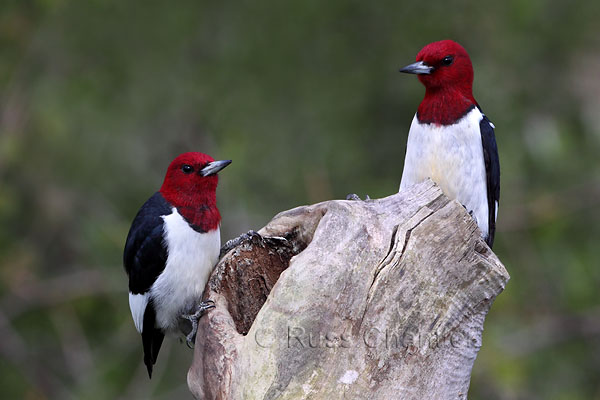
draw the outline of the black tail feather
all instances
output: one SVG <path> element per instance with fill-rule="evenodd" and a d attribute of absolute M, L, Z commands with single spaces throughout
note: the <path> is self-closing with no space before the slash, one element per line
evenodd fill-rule
<path fill-rule="evenodd" d="M 144 356 L 144 363 L 146 366 L 150 380 L 152 376 L 153 366 L 156 362 L 164 337 L 163 332 L 155 327 L 155 321 L 156 317 L 154 308 L 151 301 L 150 301 L 145 309 L 142 336 Z"/>

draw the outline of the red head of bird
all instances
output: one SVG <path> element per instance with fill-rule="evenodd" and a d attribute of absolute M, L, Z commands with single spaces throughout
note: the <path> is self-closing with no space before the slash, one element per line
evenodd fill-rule
<path fill-rule="evenodd" d="M 172 161 L 167 170 L 160 192 L 167 201 L 192 225 L 202 231 L 208 231 L 216 228 L 220 222 L 221 217 L 216 205 L 216 190 L 218 182 L 217 173 L 231 163 L 231 160 L 216 161 L 211 157 L 205 154 L 197 152 L 188 152 L 180 155 Z"/>
<path fill-rule="evenodd" d="M 418 118 L 421 123 L 433 123 L 443 125 L 452 124 L 462 117 L 472 107 L 477 105 L 472 93 L 473 75 L 473 68 L 468 53 L 461 45 L 451 40 L 443 40 L 427 44 L 417 55 L 416 62 L 405 67 L 399 71 L 403 72 L 417 74 L 419 79 L 426 88 L 425 96 L 418 109 Z"/>

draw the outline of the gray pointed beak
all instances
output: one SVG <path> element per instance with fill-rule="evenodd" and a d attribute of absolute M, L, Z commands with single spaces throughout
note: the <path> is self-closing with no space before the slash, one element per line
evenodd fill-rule
<path fill-rule="evenodd" d="M 201 171 L 200 169 L 200 174 L 203 176 L 209 176 L 217 174 L 220 171 L 230 164 L 231 164 L 232 160 L 222 160 L 218 161 L 215 161 L 211 162 L 205 166 Z"/>
<path fill-rule="evenodd" d="M 399 72 L 414 74 L 430 74 L 434 71 L 434 67 L 428 65 L 422 61 L 420 61 L 406 66 L 399 70 Z"/>

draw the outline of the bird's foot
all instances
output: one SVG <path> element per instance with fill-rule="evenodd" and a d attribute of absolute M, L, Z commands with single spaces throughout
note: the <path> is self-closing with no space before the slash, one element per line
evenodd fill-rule
<path fill-rule="evenodd" d="M 237 246 L 242 242 L 246 240 L 250 240 L 254 237 L 263 238 L 257 231 L 251 230 L 239 236 L 226 242 L 221 248 L 219 257 L 221 257 Z"/>
<path fill-rule="evenodd" d="M 357 194 L 351 193 L 346 196 L 346 200 L 357 201 L 363 201 Z M 364 201 L 369 201 L 371 200 L 369 196 L 370 195 L 366 195 Z"/>
<path fill-rule="evenodd" d="M 466 211 L 468 212 L 471 217 L 475 218 L 474 216 L 474 212 L 473 210 L 469 210 L 464 204 L 461 204 Z"/>
<path fill-rule="evenodd" d="M 195 312 L 191 314 L 183 314 L 181 317 L 190 321 L 192 328 L 190 332 L 186 337 L 186 342 L 189 348 L 193 349 L 194 347 L 195 338 L 197 333 L 199 320 L 204 313 L 208 310 L 215 307 L 215 303 L 211 300 L 207 300 L 198 304 Z"/>

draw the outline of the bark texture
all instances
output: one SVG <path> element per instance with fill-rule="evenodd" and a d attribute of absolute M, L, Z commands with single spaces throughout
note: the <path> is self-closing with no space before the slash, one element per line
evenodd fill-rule
<path fill-rule="evenodd" d="M 211 277 L 205 295 L 217 304 L 200 321 L 193 362 L 188 374 L 188 385 L 195 397 L 203 399 L 466 399 L 472 366 L 480 346 L 484 319 L 494 299 L 504 288 L 509 278 L 507 271 L 481 238 L 476 223 L 457 202 L 448 200 L 430 180 L 397 194 L 373 201 L 329 201 L 280 213 L 255 236 L 248 238 L 222 258 Z"/>

